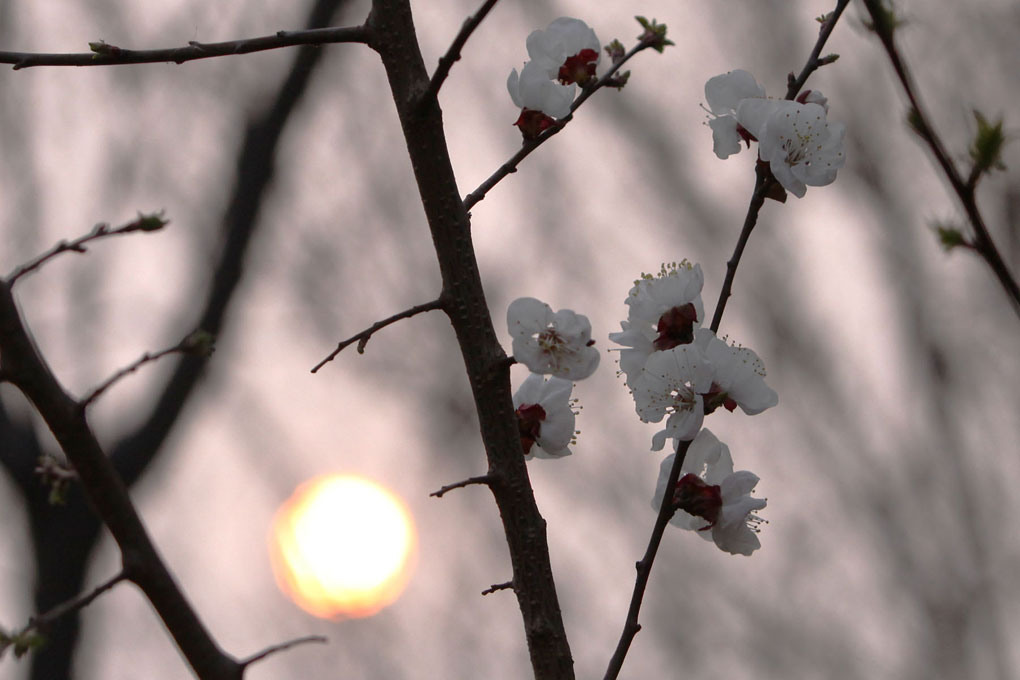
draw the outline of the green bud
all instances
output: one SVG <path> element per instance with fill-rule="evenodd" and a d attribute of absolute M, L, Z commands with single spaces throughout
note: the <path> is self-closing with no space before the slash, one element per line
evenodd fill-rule
<path fill-rule="evenodd" d="M 615 39 L 604 48 L 604 49 L 610 58 L 612 63 L 615 64 L 622 60 L 622 59 L 625 54 L 625 49 L 622 43 L 617 39 Z"/>
<path fill-rule="evenodd" d="M 671 41 L 666 39 L 667 26 L 664 24 L 658 24 L 655 19 L 649 20 L 642 16 L 636 16 L 635 18 L 644 29 L 643 33 L 637 37 L 643 43 L 655 49 L 657 52 L 662 53 L 666 46 L 676 45 Z"/>
<path fill-rule="evenodd" d="M 974 164 L 973 172 L 975 177 L 981 174 L 987 173 L 994 169 L 1005 170 L 1006 166 L 1003 164 L 1001 156 L 1003 147 L 1006 141 L 1006 136 L 1003 130 L 1003 118 L 991 124 L 986 117 L 980 112 L 975 109 L 974 114 L 977 124 L 977 130 L 969 150 L 970 156 Z"/>
<path fill-rule="evenodd" d="M 214 345 L 215 339 L 213 335 L 206 331 L 200 329 L 193 332 L 182 341 L 180 347 L 183 352 L 206 358 L 210 357 L 215 349 Z"/>
<path fill-rule="evenodd" d="M 157 213 L 153 213 L 145 215 L 141 213 L 133 224 L 137 229 L 148 232 L 156 231 L 160 230 L 170 222 L 164 218 L 165 211 L 162 210 Z"/>
<path fill-rule="evenodd" d="M 958 227 L 948 223 L 940 224 L 936 223 L 934 227 L 941 246 L 947 253 L 957 247 L 970 247 L 970 243 L 966 239 Z"/>

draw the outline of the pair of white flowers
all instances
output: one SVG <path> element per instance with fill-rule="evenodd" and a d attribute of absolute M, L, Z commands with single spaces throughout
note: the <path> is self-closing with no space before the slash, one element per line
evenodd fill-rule
<path fill-rule="evenodd" d="M 595 32 L 579 19 L 562 17 L 555 20 L 544 30 L 533 31 L 527 38 L 527 48 L 530 59 L 523 67 L 520 73 L 514 68 L 507 79 L 507 87 L 514 104 L 523 110 L 516 124 L 527 140 L 536 137 L 557 119 L 568 115 L 575 97 L 577 84 L 586 85 L 595 75 L 596 67 L 600 59 L 600 45 Z"/>
<path fill-rule="evenodd" d="M 514 395 L 514 406 L 516 410 L 525 455 L 543 458 L 560 457 L 571 454 L 568 445 L 574 440 L 576 415 L 571 397 L 573 381 L 589 377 L 597 368 L 601 358 L 591 338 L 591 325 L 587 317 L 566 309 L 554 312 L 549 305 L 534 298 L 519 298 L 510 304 L 507 314 L 508 331 L 512 337 L 512 352 L 515 360 L 533 371 Z"/>
<path fill-rule="evenodd" d="M 748 71 L 736 70 L 712 78 L 705 84 L 705 95 L 710 115 L 709 125 L 713 132 L 714 151 L 721 160 L 739 152 L 742 143 L 758 142 L 760 159 L 769 164 L 772 173 L 784 188 L 798 197 L 803 197 L 808 186 L 826 186 L 834 181 L 838 170 L 845 162 L 843 143 L 845 128 L 842 124 L 827 122 L 828 107 L 826 98 L 816 91 L 805 91 L 795 101 L 767 98 L 763 88 Z"/>

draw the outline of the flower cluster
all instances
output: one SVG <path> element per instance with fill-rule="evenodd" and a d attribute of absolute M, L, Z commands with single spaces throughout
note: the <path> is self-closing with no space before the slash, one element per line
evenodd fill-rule
<path fill-rule="evenodd" d="M 729 345 L 708 328 L 701 327 L 704 313 L 701 295 L 704 279 L 700 266 L 684 261 L 663 266 L 656 277 L 645 273 L 635 282 L 625 301 L 629 309 L 627 320 L 621 322 L 622 331 L 610 334 L 609 339 L 621 345 L 620 365 L 635 402 L 636 412 L 643 422 L 665 422 L 665 428 L 653 435 L 652 450 L 663 450 L 668 438 L 675 443 L 692 440 L 677 487 L 673 491 L 673 509 L 680 513 L 674 517 L 674 523 L 692 530 L 712 530 L 712 537 L 720 548 L 732 553 L 749 554 L 759 545 L 753 529 L 759 521 L 751 512 L 762 508 L 766 502 L 748 496 L 759 479 L 748 472 L 733 473 L 729 450 L 702 427 L 705 417 L 721 407 L 733 412 L 738 406 L 746 414 L 755 415 L 778 403 L 778 395 L 764 382 L 764 365 L 751 349 Z M 667 477 L 660 478 L 659 502 L 667 492 L 664 487 L 672 461 L 663 467 Z"/>
<path fill-rule="evenodd" d="M 555 20 L 544 30 L 533 31 L 527 38 L 527 48 L 530 59 L 519 72 L 514 68 L 507 79 L 507 87 L 514 104 L 521 108 L 521 114 L 515 124 L 521 131 L 525 139 L 534 139 L 558 119 L 568 115 L 575 96 L 577 83 L 583 87 L 594 79 L 597 65 L 600 59 L 600 44 L 593 30 L 579 19 L 562 17 Z"/>
<path fill-rule="evenodd" d="M 845 129 L 842 124 L 827 122 L 828 107 L 826 98 L 816 91 L 806 90 L 795 100 L 774 99 L 765 97 L 765 90 L 748 71 L 736 70 L 710 78 L 704 87 L 716 155 L 722 159 L 739 152 L 742 143 L 758 142 L 760 161 L 767 163 L 773 175 L 785 189 L 798 197 L 803 197 L 808 186 L 826 186 L 834 181 L 838 170 L 845 162 L 843 143 Z"/>
<path fill-rule="evenodd" d="M 515 360 L 529 368 L 532 373 L 513 396 L 523 449 L 527 457 L 551 458 L 569 455 L 568 445 L 574 441 L 575 414 L 573 407 L 575 400 L 571 400 L 572 381 L 587 378 L 597 369 L 600 357 L 591 338 L 591 326 L 587 317 L 566 309 L 555 312 L 546 304 L 534 298 L 519 298 L 509 305 L 507 313 L 508 330 L 512 338 L 512 351 Z"/>

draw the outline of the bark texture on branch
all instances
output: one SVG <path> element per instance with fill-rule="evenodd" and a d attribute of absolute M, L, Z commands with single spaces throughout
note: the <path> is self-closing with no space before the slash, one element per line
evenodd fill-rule
<path fill-rule="evenodd" d="M 524 460 L 510 389 L 509 365 L 495 332 L 486 302 L 471 237 L 469 219 L 458 190 L 446 142 L 440 107 L 434 97 L 424 100 L 430 83 L 418 45 L 408 0 L 375 0 L 367 25 L 371 28 L 370 46 L 379 52 L 385 67 L 440 266 L 443 285 L 441 300 L 456 334 L 472 390 L 489 467 L 490 487 L 499 509 L 512 562 L 513 584 L 522 615 L 531 659 L 536 679 L 573 679 L 573 666 L 553 579 L 547 542 L 545 522 L 538 510 Z"/>

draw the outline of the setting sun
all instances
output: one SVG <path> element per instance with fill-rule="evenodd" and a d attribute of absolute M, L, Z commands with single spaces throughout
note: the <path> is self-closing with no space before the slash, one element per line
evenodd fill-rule
<path fill-rule="evenodd" d="M 270 539 L 272 566 L 281 589 L 299 606 L 313 615 L 324 618 L 364 617 L 372 615 L 397 599 L 407 582 L 416 545 L 416 538 L 412 518 L 402 501 L 388 490 L 369 480 L 355 476 L 327 475 L 302 484 L 276 514 Z"/>

